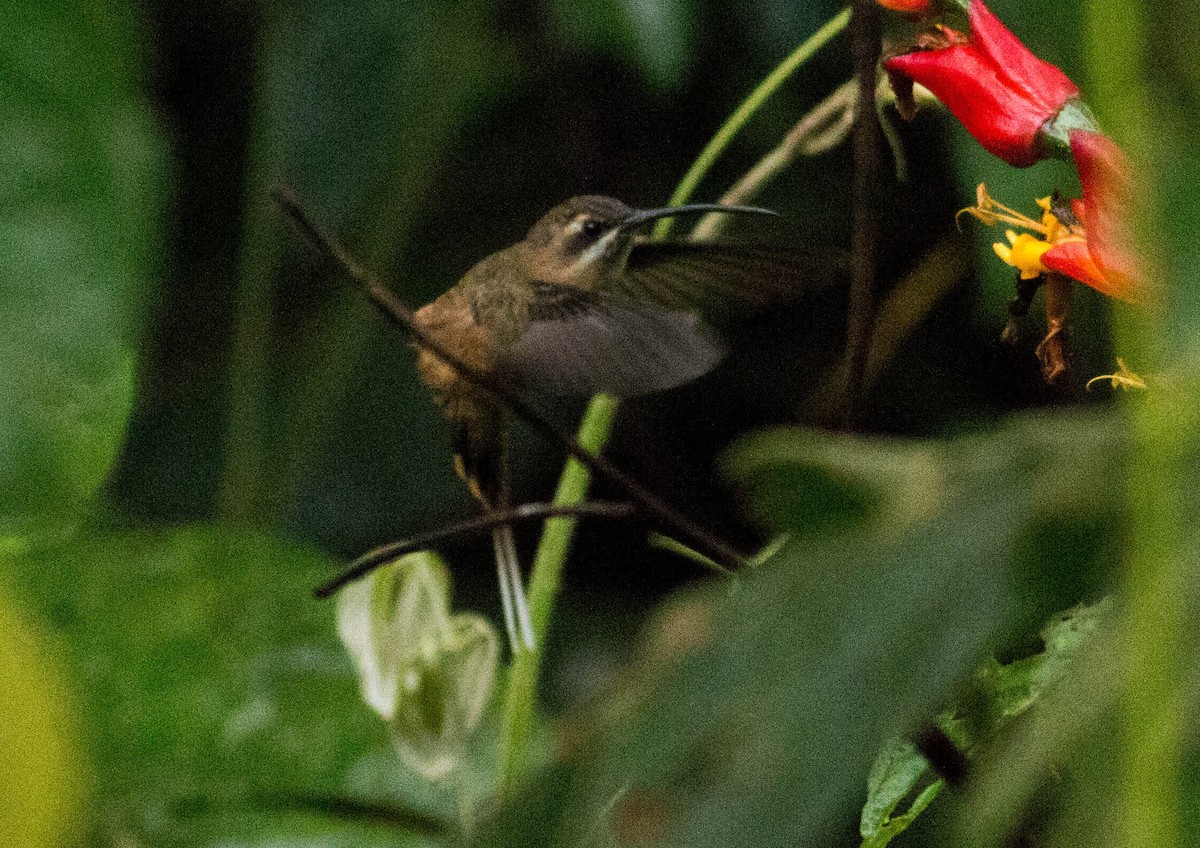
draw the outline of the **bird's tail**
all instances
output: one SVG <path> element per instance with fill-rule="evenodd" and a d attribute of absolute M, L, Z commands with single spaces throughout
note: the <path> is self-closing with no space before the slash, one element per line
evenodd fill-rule
<path fill-rule="evenodd" d="M 495 405 L 472 402 L 458 405 L 451 417 L 459 423 L 455 438 L 455 467 L 486 512 L 504 511 L 509 503 L 508 469 L 505 460 L 505 435 L 503 411 Z M 503 524 L 493 528 L 492 535 L 506 630 L 513 655 L 534 648 L 535 641 L 513 531 L 510 525 Z"/>
<path fill-rule="evenodd" d="M 511 649 L 514 655 L 526 650 L 534 650 L 535 641 L 528 603 L 526 596 L 513 532 L 510 525 L 504 524 L 494 528 L 492 533 L 505 625 Z"/>

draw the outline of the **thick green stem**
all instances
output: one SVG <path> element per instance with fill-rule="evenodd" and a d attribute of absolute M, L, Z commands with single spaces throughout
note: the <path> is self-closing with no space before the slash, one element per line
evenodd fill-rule
<path fill-rule="evenodd" d="M 1187 442 L 1195 437 L 1194 415 L 1184 409 L 1181 398 L 1151 397 L 1134 415 L 1136 449 L 1128 487 L 1133 531 L 1126 566 L 1123 699 L 1124 746 L 1121 807 L 1124 817 L 1124 845 L 1136 848 L 1180 844 L 1181 753 L 1185 699 L 1183 645 L 1188 588 L 1185 576 L 1185 551 L 1181 543 L 1183 530 L 1181 468 Z"/>
<path fill-rule="evenodd" d="M 536 695 L 548 626 L 560 585 L 562 569 L 572 542 L 576 521 L 569 518 L 553 518 L 546 522 L 532 569 L 528 595 L 537 647 L 515 656 L 508 678 L 503 719 L 501 764 L 499 789 L 502 796 L 511 795 L 520 780 L 536 707 Z M 670 205 L 680 205 L 687 202 L 700 181 L 740 129 L 780 85 L 824 45 L 845 28 L 849 20 L 849 9 L 845 9 L 801 45 L 760 84 L 724 124 L 689 170 L 671 198 Z M 598 453 L 607 442 L 617 407 L 616 399 L 605 394 L 593 398 L 584 416 L 577 438 L 580 446 Z M 586 468 L 574 460 L 568 460 L 553 501 L 557 505 L 575 505 L 586 497 L 591 476 Z M 655 239 L 663 238 L 669 230 L 669 219 L 663 219 L 653 233 Z"/>
<path fill-rule="evenodd" d="M 281 248 L 281 230 L 268 191 L 278 172 L 277 152 L 280 146 L 274 132 L 279 86 L 276 71 L 266 66 L 259 72 L 251 141 L 250 160 L 244 194 L 246 216 L 242 234 L 237 273 L 233 335 L 230 357 L 230 403 L 224 453 L 224 472 L 218 506 L 223 519 L 237 523 L 264 523 L 268 520 L 269 462 L 267 419 L 272 322 L 273 275 Z M 278 38 L 279 29 L 268 14 L 260 23 L 259 57 L 278 55 L 272 40 Z"/>
<path fill-rule="evenodd" d="M 509 674 L 504 711 L 504 746 L 502 755 L 500 789 L 503 795 L 510 794 L 519 781 L 536 705 L 535 701 L 546 631 L 560 586 L 563 566 L 570 548 L 577 518 L 552 518 L 547 520 L 533 565 L 528 593 L 531 616 L 537 648 L 515 655 Z M 584 416 L 576 439 L 583 448 L 596 453 L 602 451 L 608 439 L 617 407 L 617 399 L 608 395 L 597 395 L 591 402 Z M 586 498 L 591 474 L 579 461 L 570 458 L 567 463 L 555 493 L 554 504 L 559 505 L 577 505 Z"/>

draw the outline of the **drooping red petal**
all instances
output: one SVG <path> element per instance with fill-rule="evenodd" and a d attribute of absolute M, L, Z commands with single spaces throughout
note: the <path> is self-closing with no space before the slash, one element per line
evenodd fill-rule
<path fill-rule="evenodd" d="M 1069 138 L 1083 190 L 1084 217 L 1089 252 L 1107 275 L 1117 275 L 1133 281 L 1137 277 L 1138 261 L 1130 248 L 1131 236 L 1127 223 L 1133 188 L 1131 167 L 1124 153 L 1113 141 L 1103 134 L 1085 131 L 1073 131 Z"/>
<path fill-rule="evenodd" d="M 1109 273 L 1099 267 L 1093 257 L 1086 242 L 1072 240 L 1055 245 L 1041 255 L 1041 263 L 1045 268 L 1065 275 L 1088 285 L 1106 295 L 1120 299 L 1130 301 L 1135 299 L 1133 294 L 1135 287 L 1130 279 Z"/>
<path fill-rule="evenodd" d="M 979 0 L 971 0 L 968 12 L 971 25 L 970 39 L 966 45 L 951 37 L 949 45 L 890 57 L 884 64 L 889 73 L 906 75 L 932 91 L 988 151 L 1014 166 L 1023 167 L 1035 163 L 1046 155 L 1038 146 L 1038 134 L 1042 127 L 1059 113 L 1065 103 L 1079 94 L 1079 90 L 1060 69 L 1035 57 Z"/>
<path fill-rule="evenodd" d="M 1048 118 L 1053 117 L 1066 101 L 1079 95 L 1079 89 L 1058 67 L 1040 59 L 1021 42 L 986 6 L 981 0 L 971 0 L 968 11 L 972 42 L 991 64 L 1001 69 L 1011 90 L 1023 94 L 1030 104 L 1039 104 Z"/>
<path fill-rule="evenodd" d="M 1030 111 L 1024 102 L 1014 96 L 1000 70 L 992 64 L 972 45 L 958 45 L 940 49 L 903 54 L 890 59 L 884 64 L 888 71 L 899 71 L 932 91 L 986 150 L 1014 166 L 1023 167 L 1034 163 L 1042 157 L 1036 145 L 1036 133 L 1049 117 L 1042 109 Z"/>

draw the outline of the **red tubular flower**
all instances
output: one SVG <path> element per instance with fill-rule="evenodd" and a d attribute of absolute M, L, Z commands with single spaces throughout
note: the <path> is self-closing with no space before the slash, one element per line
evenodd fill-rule
<path fill-rule="evenodd" d="M 909 14 L 928 15 L 931 10 L 931 0 L 877 0 L 878 5 L 884 8 L 894 11 Z"/>
<path fill-rule="evenodd" d="M 886 71 L 916 81 L 933 92 L 987 150 L 1017 168 L 1031 165 L 1048 154 L 1038 138 L 1048 123 L 1057 117 L 1067 103 L 1078 98 L 1079 90 L 1059 68 L 1039 59 L 996 18 L 980 0 L 971 0 L 968 9 L 970 36 L 942 26 L 933 47 L 892 57 L 885 62 Z"/>
<path fill-rule="evenodd" d="M 1136 259 L 1130 250 L 1123 214 L 1129 208 L 1133 187 L 1129 163 L 1121 150 L 1112 140 L 1100 133 L 1077 130 L 1070 134 L 1070 143 L 1083 191 L 1083 201 L 1073 203 L 1073 210 L 1080 220 L 1085 238 L 1056 243 L 1040 257 L 1043 266 L 1085 283 L 1105 294 L 1125 300 L 1137 300 L 1141 295 Z"/>

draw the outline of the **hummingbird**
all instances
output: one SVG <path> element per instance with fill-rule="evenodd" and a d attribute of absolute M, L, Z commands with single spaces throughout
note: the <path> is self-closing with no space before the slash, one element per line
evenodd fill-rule
<path fill-rule="evenodd" d="M 641 395 L 682 385 L 712 370 L 727 350 L 718 328 L 720 318 L 795 297 L 798 281 L 813 269 L 813 262 L 793 251 L 703 242 L 652 242 L 638 235 L 644 225 L 662 218 L 706 212 L 777 215 L 759 207 L 702 204 L 641 210 L 606 196 L 578 196 L 555 206 L 532 226 L 523 240 L 478 262 L 452 288 L 414 313 L 417 327 L 471 369 L 516 392 L 532 390 L 561 395 L 613 394 L 621 398 Z M 510 494 L 506 460 L 505 410 L 495 398 L 428 349 L 418 347 L 418 374 L 453 427 L 455 467 L 485 511 L 506 510 Z M 506 627 L 514 651 L 533 647 L 533 636 L 511 526 L 499 524 L 492 533 Z"/>

